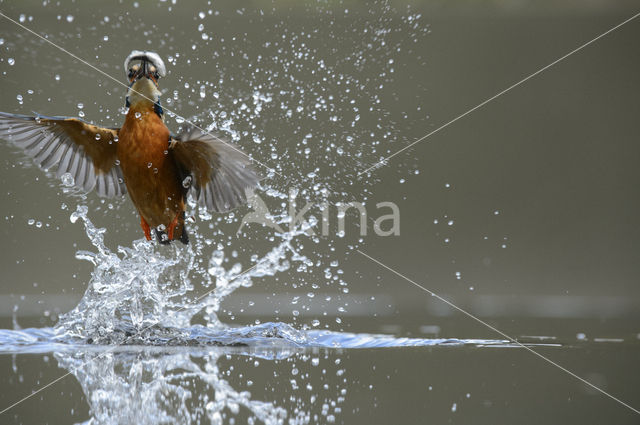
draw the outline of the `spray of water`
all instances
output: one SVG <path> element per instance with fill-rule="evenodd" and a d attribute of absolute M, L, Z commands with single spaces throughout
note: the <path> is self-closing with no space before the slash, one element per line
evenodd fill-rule
<path fill-rule="evenodd" d="M 298 253 L 293 243 L 295 238 L 305 233 L 307 224 L 278 236 L 278 240 L 272 249 L 261 257 L 253 256 L 253 264 L 244 267 L 240 262 L 227 267 L 223 262 L 226 253 L 220 245 L 206 262 L 200 257 L 206 243 L 200 234 L 196 233 L 193 243 L 184 247 L 175 245 L 165 249 L 143 239 L 134 241 L 131 247 L 120 247 L 114 252 L 105 245 L 104 236 L 106 229 L 95 227 L 88 216 L 88 207 L 80 204 L 71 216 L 71 222 L 82 221 L 87 235 L 96 251 L 77 251 L 76 258 L 90 262 L 95 266 L 86 291 L 80 303 L 71 311 L 61 316 L 55 330 L 60 341 L 100 344 L 116 344 L 175 345 L 211 342 L 204 336 L 209 332 L 225 333 L 226 326 L 221 323 L 217 315 L 222 300 L 238 288 L 251 286 L 255 278 L 270 276 L 288 270 L 292 262 L 304 262 L 307 258 Z M 206 323 L 197 325 L 191 324 L 197 314 Z M 296 340 L 293 328 L 285 330 Z M 287 326 L 281 325 L 283 332 Z"/>

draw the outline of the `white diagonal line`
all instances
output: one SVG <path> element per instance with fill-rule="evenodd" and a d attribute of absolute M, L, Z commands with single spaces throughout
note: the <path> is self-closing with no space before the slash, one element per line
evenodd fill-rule
<path fill-rule="evenodd" d="M 372 165 L 363 171 L 359 172 L 357 176 L 361 175 L 386 164 L 388 160 L 426 139 L 432 135 L 440 131 L 473 112 L 520 85 L 574 54 L 621 27 L 639 16 L 640 12 L 622 22 L 610 29 L 578 47 L 547 65 L 510 86 L 451 120 L 390 155 Z"/>
<path fill-rule="evenodd" d="M 6 412 L 49 387 L 60 381 L 72 373 L 68 372 L 44 385 L 23 398 L 0 411 L 0 415 Z M 149 325 L 124 339 L 121 343 L 115 345 L 109 349 L 102 352 L 97 356 L 89 360 L 82 363 L 81 366 L 92 362 L 101 358 L 105 355 L 114 351 L 119 347 L 120 347 L 129 340 L 141 334 L 145 331 L 161 322 L 157 321 Z M 215 290 L 217 288 L 214 287 L 194 300 L 189 303 L 194 304 L 201 300 Z M 249 268 L 243 271 L 234 277 L 231 282 L 239 278 L 259 265 L 259 262 Z M 175 311 L 177 313 L 186 309 L 190 306 L 186 305 Z"/>
<path fill-rule="evenodd" d="M 360 250 L 355 250 L 365 257 L 374 262 L 431 295 L 476 321 L 507 339 L 520 347 L 525 349 L 535 355 L 570 375 L 587 385 L 640 415 L 640 411 L 593 384 L 569 370 L 536 351 L 520 342 L 474 315 L 461 308 L 402 274 Z"/>
<path fill-rule="evenodd" d="M 12 408 L 16 406 L 47 388 L 53 385 L 66 377 L 72 373 L 68 372 L 63 375 L 59 377 L 40 388 L 28 395 L 24 397 L 20 400 L 12 404 L 1 411 L 0 410 L 0 415 L 1 415 Z"/>
<path fill-rule="evenodd" d="M 27 27 L 4 14 L 0 10 L 0 15 L 23 29 L 45 41 L 54 47 L 67 54 L 101 74 L 148 100 L 154 103 L 154 100 L 135 90 L 131 89 L 128 85 L 79 57 L 53 42 Z M 277 174 L 282 176 L 282 174 L 275 170 L 275 168 L 269 166 L 251 157 L 233 145 L 219 138 L 215 135 L 175 112 L 163 106 L 163 109 L 181 119 L 210 136 L 221 142 L 267 169 L 268 171 L 272 171 Z"/>

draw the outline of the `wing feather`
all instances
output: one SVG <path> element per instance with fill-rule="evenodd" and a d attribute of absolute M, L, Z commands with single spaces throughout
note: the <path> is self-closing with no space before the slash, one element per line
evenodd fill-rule
<path fill-rule="evenodd" d="M 0 112 L 0 138 L 7 140 L 20 148 L 42 168 L 48 170 L 57 165 L 56 176 L 60 178 L 67 173 L 74 177 L 74 186 L 88 192 L 95 187 L 100 196 L 110 197 L 126 194 L 126 189 L 120 168 L 116 161 L 116 144 L 118 129 L 110 129 L 96 126 L 74 118 L 18 115 Z"/>
<path fill-rule="evenodd" d="M 258 176 L 251 165 L 250 158 L 231 143 L 209 133 L 204 133 L 196 129 L 189 129 L 173 139 L 170 148 L 176 162 L 183 175 L 192 177 L 192 185 L 189 189 L 200 206 L 212 211 L 219 212 L 228 211 L 246 202 L 249 191 L 255 188 L 259 180 Z"/>

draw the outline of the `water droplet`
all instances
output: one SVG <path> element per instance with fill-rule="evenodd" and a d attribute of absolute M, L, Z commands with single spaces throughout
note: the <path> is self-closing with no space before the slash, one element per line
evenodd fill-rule
<path fill-rule="evenodd" d="M 135 114 L 134 115 L 136 119 L 140 119 L 142 115 L 140 112 L 135 112 Z"/>
<path fill-rule="evenodd" d="M 74 177 L 69 173 L 64 173 L 61 177 L 63 185 L 67 187 L 70 187 L 74 185 L 75 184 Z"/>
<path fill-rule="evenodd" d="M 188 176 L 183 179 L 182 184 L 184 188 L 188 188 L 190 187 L 192 182 L 192 177 L 190 176 Z"/>
<path fill-rule="evenodd" d="M 149 168 L 151 168 L 153 164 L 150 162 L 147 164 L 148 169 Z"/>
<path fill-rule="evenodd" d="M 16 100 L 17 99 L 19 104 L 23 104 L 23 96 L 19 94 L 16 96 Z"/>
<path fill-rule="evenodd" d="M 9 65 L 12 66 L 15 64 L 15 59 L 10 57 L 10 58 L 7 59 Z"/>
<path fill-rule="evenodd" d="M 70 23 L 73 22 L 74 18 L 74 16 L 69 14 L 69 15 L 66 16 L 67 23 L 68 22 Z"/>
<path fill-rule="evenodd" d="M 101 138 L 101 137 L 100 133 L 96 133 L 95 138 L 95 140 L 100 140 Z"/>
<path fill-rule="evenodd" d="M 83 109 L 84 108 L 84 104 L 82 103 L 78 103 L 77 106 L 79 109 Z"/>

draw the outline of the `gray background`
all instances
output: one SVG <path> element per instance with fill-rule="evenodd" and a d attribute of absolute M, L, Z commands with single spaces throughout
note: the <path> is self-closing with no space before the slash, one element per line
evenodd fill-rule
<path fill-rule="evenodd" d="M 636 1 L 532 1 L 372 3 L 250 2 L 216 2 L 215 7 L 193 2 L 123 4 L 94 1 L 54 5 L 26 2 L 0 2 L 1 11 L 38 31 L 117 78 L 123 78 L 122 59 L 134 48 L 151 48 L 166 58 L 180 54 L 162 83 L 178 112 L 206 125 L 222 121 L 220 111 L 235 111 L 257 88 L 273 97 L 257 118 L 237 116 L 232 128 L 244 134 L 237 143 L 257 158 L 276 166 L 282 175 L 267 182 L 285 193 L 290 186 L 309 188 L 318 182 L 331 188 L 332 201 L 365 200 L 371 217 L 376 218 L 375 202 L 394 201 L 401 209 L 401 235 L 382 238 L 372 232 L 359 243 L 355 216 L 348 215 L 348 235 L 301 242 L 306 256 L 323 264 L 304 274 L 293 269 L 238 290 L 224 302 L 223 321 L 240 324 L 278 319 L 300 326 L 318 318 L 328 329 L 427 337 L 498 338 L 495 334 L 355 252 L 356 247 L 512 335 L 561 345 L 536 349 L 637 408 L 637 383 L 639 288 L 638 116 L 640 20 L 630 23 L 391 160 L 371 177 L 356 181 L 354 174 L 388 153 L 396 151 L 638 12 Z M 306 403 L 310 393 L 290 389 L 291 367 L 298 367 L 319 394 L 323 383 L 330 385 L 327 400 L 337 399 L 340 388 L 349 388 L 337 423 L 594 423 L 638 423 L 636 415 L 525 351 L 512 349 L 435 347 L 374 350 L 328 350 L 254 366 L 254 359 L 244 356 L 224 356 L 219 365 L 234 388 L 250 390 L 254 399 L 271 400 L 289 410 L 320 411 L 319 403 Z M 70 209 L 85 202 L 95 223 L 108 229 L 106 240 L 111 249 L 143 236 L 130 200 L 104 203 L 92 193 L 85 200 L 64 193 L 61 185 L 33 166 L 13 147 L 0 142 L 0 239 L 4 242 L 0 259 L 0 324 L 9 328 L 14 311 L 20 326 L 52 326 L 57 314 L 75 306 L 85 290 L 93 266 L 75 259 L 76 250 L 91 248 L 81 225 L 69 222 Z M 124 89 L 0 17 L 0 111 L 77 116 L 81 101 L 86 119 L 106 125 L 120 125 Z M 14 423 L 70 423 L 88 419 L 87 380 L 105 378 L 90 374 L 82 379 L 69 377 L 13 409 L 5 420 Z M 66 372 L 50 355 L 0 356 L 4 379 L 0 399 L 4 407 Z M 271 249 L 270 230 L 252 224 L 246 235 L 234 236 L 246 207 L 218 226 L 241 258 Z M 349 292 L 322 277 L 325 265 L 337 259 Z M 312 113 L 316 95 L 333 99 L 334 113 Z M 330 372 L 321 378 L 307 360 L 317 354 Z M 311 155 L 305 156 L 299 141 L 310 133 Z M 286 109 L 303 103 L 303 112 L 288 119 Z M 296 58 L 304 41 L 313 59 Z M 304 298 L 314 282 L 320 286 L 312 300 Z M 340 75 L 355 81 L 347 94 Z M 204 41 L 197 26 L 203 22 L 210 39 Z M 353 128 L 354 105 L 359 108 L 361 119 Z M 371 30 L 390 29 L 387 35 L 372 36 Z M 338 157 L 332 144 L 344 147 L 346 154 Z M 199 97 L 199 86 L 206 83 L 206 96 Z M 295 295 L 302 295 L 303 303 L 290 304 Z M 420 13 L 417 26 L 406 18 Z M 294 308 L 302 311 L 297 318 L 288 316 Z M 318 70 L 322 59 L 330 72 Z"/>
<path fill-rule="evenodd" d="M 395 269 L 481 315 L 490 317 L 623 318 L 632 334 L 638 331 L 626 318 L 638 317 L 638 171 L 638 79 L 640 23 L 634 21 L 392 159 L 389 165 L 351 186 L 340 170 L 354 167 L 348 159 L 326 168 L 321 148 L 305 160 L 295 154 L 297 140 L 307 132 L 323 132 L 324 120 L 285 119 L 282 108 L 267 108 L 257 120 L 235 123 L 236 129 L 249 132 L 238 143 L 262 161 L 277 162 L 283 175 L 268 182 L 284 192 L 293 183 L 310 186 L 302 177 L 316 168 L 342 201 L 341 192 L 359 201 L 366 194 L 370 214 L 376 219 L 375 202 L 392 201 L 401 207 L 401 236 L 367 236 L 359 248 Z M 420 12 L 419 31 L 388 36 L 406 49 L 401 51 L 379 50 L 380 58 L 394 57 L 394 73 L 378 94 L 388 118 L 363 111 L 360 129 L 382 123 L 392 136 L 378 145 L 363 137 L 346 148 L 348 153 L 363 152 L 360 170 L 386 153 L 395 151 L 631 16 L 634 2 L 580 2 L 458 2 L 393 3 L 389 11 L 381 4 L 328 5 L 275 3 L 259 13 L 257 5 L 220 4 L 206 27 L 213 40 L 201 41 L 196 5 L 178 5 L 167 14 L 167 5 L 118 6 L 120 11 L 101 3 L 40 7 L 38 2 L 5 3 L 1 10 L 16 19 L 22 12 L 30 26 L 118 78 L 122 78 L 121 61 L 131 48 L 151 47 L 164 56 L 182 54 L 162 84 L 170 93 L 175 87 L 181 98 L 172 107 L 209 125 L 208 110 L 229 109 L 234 98 L 250 97 L 252 82 L 261 82 L 246 64 L 260 55 L 276 54 L 260 45 L 282 33 L 297 34 L 315 29 L 316 57 L 361 80 L 381 78 L 376 50 L 362 50 L 371 65 L 359 69 L 334 58 L 368 37 L 359 30 L 371 19 L 380 27 L 404 29 L 401 17 Z M 16 303 L 19 317 L 70 309 L 84 291 L 92 266 L 74 259 L 76 249 L 90 247 L 81 227 L 70 223 L 63 202 L 73 209 L 79 200 L 63 193 L 60 184 L 29 164 L 14 147 L 0 144 L 3 254 L 1 258 L 0 313 L 7 318 Z M 125 89 L 5 20 L 1 20 L 0 111 L 76 116 L 82 101 L 86 120 L 118 126 Z M 407 332 L 417 332 L 414 316 L 430 318 L 447 327 L 449 310 L 346 246 L 358 238 L 353 230 L 344 241 L 332 236 L 312 245 L 306 253 L 327 261 L 338 258 L 353 299 L 345 315 L 369 317 L 373 311 L 387 318 L 362 327 L 366 329 L 392 323 Z M 107 241 L 112 247 L 142 236 L 130 200 L 117 201 L 112 211 L 93 193 L 86 200 L 98 225 L 108 227 Z M 260 294 L 273 292 L 282 312 L 287 311 L 295 289 L 283 286 L 269 277 L 228 299 L 229 311 L 251 298 L 257 304 L 249 313 L 269 317 L 273 307 Z M 258 132 L 281 153 L 289 152 L 273 161 L 264 145 L 251 145 L 251 133 Z M 236 244 L 261 253 L 271 246 L 258 232 L 250 241 L 237 240 Z M 297 77 L 298 87 L 319 83 L 306 67 Z M 338 131 L 324 133 L 319 146 L 345 141 Z M 197 90 L 200 81 L 213 82 L 205 99 L 200 99 Z M 337 312 L 310 304 L 306 323 L 321 311 Z M 274 88 L 287 87 L 286 72 L 275 78 Z M 360 329 L 356 317 L 342 326 Z M 220 58 L 203 60 L 212 50 L 220 53 Z M 27 223 L 30 219 L 44 223 L 43 229 Z M 347 216 L 348 225 L 356 225 L 356 216 Z M 218 100 L 209 95 L 214 89 L 222 95 Z M 477 330 L 460 328 L 469 337 Z M 21 106 L 15 98 L 19 93 L 25 98 Z M 337 292 L 340 288 L 328 287 L 322 292 Z M 340 119 L 335 129 L 349 126 Z M 272 89 L 275 105 L 281 97 Z"/>

